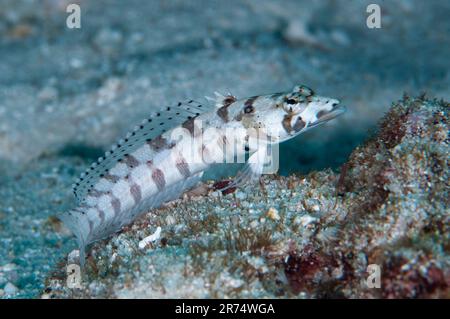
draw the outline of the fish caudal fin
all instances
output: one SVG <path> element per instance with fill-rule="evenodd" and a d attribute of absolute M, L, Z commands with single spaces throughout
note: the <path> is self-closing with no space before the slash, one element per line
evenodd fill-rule
<path fill-rule="evenodd" d="M 80 256 L 80 266 L 84 267 L 86 246 L 90 243 L 88 242 L 89 228 L 89 224 L 86 216 L 80 212 L 75 210 L 71 210 L 66 212 L 62 213 L 57 216 L 70 231 L 76 236 L 79 248 Z"/>

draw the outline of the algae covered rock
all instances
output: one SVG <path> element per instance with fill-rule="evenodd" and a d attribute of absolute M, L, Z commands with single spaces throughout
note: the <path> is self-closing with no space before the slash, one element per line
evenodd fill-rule
<path fill-rule="evenodd" d="M 261 298 L 265 297 L 300 298 L 379 298 L 450 297 L 449 178 L 449 116 L 449 104 L 443 101 L 407 97 L 394 104 L 382 120 L 374 137 L 354 150 L 339 174 L 329 170 L 313 172 L 306 176 L 283 177 L 266 174 L 257 186 L 249 186 L 227 195 L 214 191 L 213 182 L 206 183 L 183 197 L 145 215 L 132 225 L 110 239 L 94 244 L 82 274 L 81 288 L 70 289 L 66 285 L 67 262 L 62 262 L 48 279 L 43 297 L 65 298 L 70 297 L 203 298 Z"/>

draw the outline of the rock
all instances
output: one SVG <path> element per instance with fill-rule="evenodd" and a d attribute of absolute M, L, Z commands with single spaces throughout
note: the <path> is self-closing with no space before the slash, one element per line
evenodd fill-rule
<path fill-rule="evenodd" d="M 15 285 L 10 282 L 8 282 L 3 289 L 5 294 L 5 295 L 9 295 L 11 296 L 17 294 L 19 290 Z"/>
<path fill-rule="evenodd" d="M 58 96 L 58 91 L 56 88 L 50 87 L 44 87 L 38 94 L 38 98 L 46 102 L 53 100 L 55 100 Z"/>
<path fill-rule="evenodd" d="M 0 267 L 0 284 L 4 283 L 8 281 L 11 282 L 15 282 L 19 279 L 19 275 L 17 271 L 18 266 L 16 264 L 12 263 L 8 263 Z"/>
<path fill-rule="evenodd" d="M 3 272 L 9 272 L 13 271 L 17 269 L 17 265 L 13 263 L 10 263 L 6 264 L 0 267 L 0 271 Z"/>
<path fill-rule="evenodd" d="M 316 221 L 318 219 L 314 217 L 309 215 L 303 215 L 305 216 L 298 217 L 298 223 L 304 227 L 306 227 L 311 223 Z"/>
<path fill-rule="evenodd" d="M 141 249 L 144 249 L 147 245 L 156 241 L 160 239 L 161 232 L 162 228 L 158 226 L 155 232 L 152 234 L 146 237 L 138 243 L 138 247 Z"/>
<path fill-rule="evenodd" d="M 279 220 L 280 218 L 278 211 L 279 210 L 275 210 L 277 209 L 271 207 L 266 213 L 266 216 L 271 219 L 274 220 Z"/>

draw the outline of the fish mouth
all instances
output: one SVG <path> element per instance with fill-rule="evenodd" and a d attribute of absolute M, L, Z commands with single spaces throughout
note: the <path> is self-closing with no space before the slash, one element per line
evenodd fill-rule
<path fill-rule="evenodd" d="M 341 105 L 335 105 L 332 110 L 319 117 L 318 121 L 319 123 L 326 122 L 335 118 L 341 115 L 346 112 L 347 108 L 345 106 Z"/>
<path fill-rule="evenodd" d="M 312 123 L 308 126 L 308 128 L 312 128 L 319 125 L 323 124 L 341 115 L 346 112 L 347 109 L 346 106 L 340 105 L 335 105 L 332 110 L 324 113 L 325 114 L 319 115 L 318 114 L 318 119 L 316 122 Z"/>

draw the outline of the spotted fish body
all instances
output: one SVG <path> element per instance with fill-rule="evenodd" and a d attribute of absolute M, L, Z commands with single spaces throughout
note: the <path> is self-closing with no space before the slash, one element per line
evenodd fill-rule
<path fill-rule="evenodd" d="M 203 173 L 214 163 L 227 162 L 238 156 L 249 152 L 250 158 L 246 168 L 230 187 L 238 186 L 260 175 L 262 171 L 259 162 L 250 160 L 261 156 L 266 150 L 263 144 L 259 145 L 248 142 L 254 132 L 270 138 L 270 143 L 279 143 L 294 137 L 308 129 L 330 120 L 344 111 L 337 100 L 318 96 L 310 89 L 304 86 L 296 86 L 291 92 L 279 93 L 242 99 L 237 99 L 231 95 L 223 96 L 216 93 L 215 105 L 208 107 L 194 101 L 190 101 L 166 108 L 154 114 L 116 144 L 84 173 L 74 185 L 74 192 L 79 202 L 79 206 L 58 216 L 77 237 L 82 256 L 87 245 L 117 232 L 124 226 L 131 223 L 137 216 L 178 197 L 184 191 L 194 186 L 200 180 Z M 233 150 L 230 154 L 228 146 L 233 145 Z"/>

